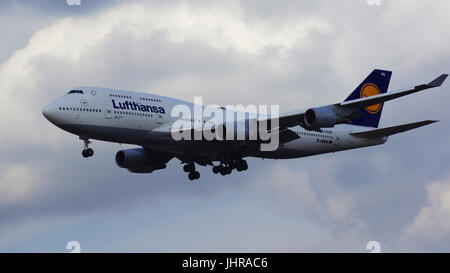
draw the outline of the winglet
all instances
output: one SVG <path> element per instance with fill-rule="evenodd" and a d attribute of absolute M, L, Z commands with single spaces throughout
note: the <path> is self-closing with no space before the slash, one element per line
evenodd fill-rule
<path fill-rule="evenodd" d="M 429 83 L 427 84 L 428 86 L 437 87 L 441 85 L 446 79 L 448 75 L 449 74 L 444 74 L 440 75 L 440 76 Z"/>

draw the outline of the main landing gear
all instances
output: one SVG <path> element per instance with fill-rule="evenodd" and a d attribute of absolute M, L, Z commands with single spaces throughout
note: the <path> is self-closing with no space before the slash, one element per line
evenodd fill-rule
<path fill-rule="evenodd" d="M 87 139 L 82 139 L 84 143 L 84 148 L 82 152 L 82 156 L 85 158 L 92 157 L 94 154 L 94 150 L 88 147 L 91 142 Z"/>
<path fill-rule="evenodd" d="M 188 178 L 191 180 L 195 180 L 200 178 L 200 174 L 199 172 L 195 170 L 195 166 L 194 163 L 190 163 L 183 166 L 183 170 L 188 173 Z"/>
<path fill-rule="evenodd" d="M 215 174 L 221 173 L 219 174 L 223 175 L 226 175 L 231 174 L 233 169 L 235 169 L 239 172 L 244 171 L 248 169 L 248 165 L 246 161 L 241 159 L 239 160 L 235 160 L 228 163 L 223 163 L 220 165 L 214 166 L 212 169 Z"/>

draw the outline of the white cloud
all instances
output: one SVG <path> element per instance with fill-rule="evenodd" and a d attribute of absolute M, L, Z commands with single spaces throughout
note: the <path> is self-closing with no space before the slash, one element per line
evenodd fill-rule
<path fill-rule="evenodd" d="M 0 208 L 18 202 L 22 202 L 26 203 L 33 198 L 33 195 L 40 191 L 40 182 L 42 178 L 42 174 L 40 170 L 29 166 L 18 165 L 14 164 L 15 165 L 0 165 Z"/>
<path fill-rule="evenodd" d="M 182 185 L 180 177 L 184 177 L 178 166 L 148 176 L 135 176 L 114 167 L 112 144 L 96 145 L 96 157 L 90 162 L 78 161 L 79 153 L 75 138 L 48 123 L 39 112 L 43 106 L 64 93 L 65 89 L 78 85 L 94 85 L 150 91 L 189 100 L 194 95 L 203 95 L 207 103 L 278 103 L 286 110 L 333 102 L 344 97 L 372 68 L 402 69 L 398 73 L 412 84 L 416 74 L 428 75 L 441 70 L 449 56 L 447 44 L 450 22 L 445 14 L 448 1 L 437 1 L 431 5 L 427 2 L 395 1 L 377 8 L 362 5 L 357 7 L 352 2 L 315 4 L 293 1 L 281 6 L 275 1 L 267 9 L 266 2 L 257 10 L 248 2 L 229 1 L 169 2 L 143 2 L 103 8 L 94 13 L 58 19 L 34 33 L 25 47 L 16 51 L 0 68 L 0 142 L 0 154 L 6 155 L 0 165 L 0 208 L 4 216 L 21 217 L 85 212 L 128 202 L 137 202 L 138 196 L 155 197 L 160 193 L 194 192 L 228 186 L 211 183 L 221 179 L 203 174 L 198 188 Z M 283 216 L 300 223 L 299 210 L 324 228 L 324 232 L 336 237 L 333 243 L 328 237 L 310 247 L 317 249 L 329 249 L 334 242 L 336 249 L 364 249 L 363 233 L 374 231 L 373 222 L 388 219 L 403 227 L 403 222 L 396 217 L 402 208 L 412 206 L 423 185 L 417 186 L 420 174 L 436 167 L 436 172 L 443 172 L 447 152 L 443 148 L 418 168 L 410 168 L 405 147 L 415 155 L 421 155 L 424 148 L 407 141 L 397 146 L 392 138 L 389 153 L 367 158 L 367 154 L 386 146 L 332 155 L 310 160 L 302 159 L 296 162 L 310 166 L 302 170 L 286 161 L 272 161 L 265 170 L 256 164 L 245 174 L 223 178 L 234 185 L 246 182 L 256 171 L 255 186 L 271 193 L 270 198 L 258 201 L 269 207 L 272 202 L 285 210 Z M 447 186 L 429 192 L 430 204 L 421 211 L 407 233 L 413 239 L 428 233 L 433 222 L 442 224 L 435 236 L 442 239 L 448 235 L 448 223 L 441 219 L 447 217 L 447 195 L 438 193 L 448 191 Z M 445 95 L 442 91 L 436 104 L 418 104 L 420 111 L 413 111 L 410 104 L 395 104 L 399 112 L 389 117 L 396 120 L 434 111 L 445 117 L 447 111 Z M 417 183 L 412 192 L 405 190 L 402 183 L 388 183 L 394 176 L 396 180 L 407 179 Z M 442 136 L 436 136 L 428 150 L 433 151 L 442 146 L 442 140 L 448 133 L 442 125 Z M 143 183 L 131 184 L 129 180 L 153 182 L 158 191 Z M 395 237 L 398 233 L 380 234 L 374 239 Z M 401 169 L 399 159 L 408 166 L 408 170 Z M 202 202 L 191 210 L 196 211 L 206 204 Z M 192 228 L 206 228 L 193 222 Z M 398 78 L 394 77 L 393 84 L 399 86 Z M 384 119 L 392 108 L 386 107 Z M 355 168 L 355 164 L 364 164 L 364 168 Z M 248 230 L 255 228 L 248 220 Z M 420 13 L 416 12 L 427 8 L 428 13 Z M 255 194 L 243 191 L 242 196 Z M 297 235 L 292 231 L 286 237 Z M 175 180 L 163 184 L 162 180 Z"/>
<path fill-rule="evenodd" d="M 415 216 L 413 221 L 407 228 L 403 236 L 403 239 L 408 240 L 412 240 L 422 242 L 434 243 L 440 240 L 446 239 L 450 234 L 450 177 L 442 180 L 434 182 L 428 185 L 426 189 L 427 193 L 427 204 L 420 209 L 419 213 Z"/>
<path fill-rule="evenodd" d="M 299 19 L 295 22 L 287 21 L 277 25 L 266 24 L 262 21 L 250 23 L 246 20 L 238 5 L 229 4 L 225 6 L 200 8 L 178 3 L 171 5 L 161 5 L 137 3 L 117 6 L 93 15 L 60 19 L 49 26 L 37 31 L 30 39 L 26 47 L 15 52 L 0 68 L 0 115 L 5 116 L 14 112 L 14 118 L 5 119 L 0 126 L 4 133 L 0 137 L 2 141 L 24 141 L 36 145 L 44 143 L 55 146 L 59 142 L 53 131 L 47 131 L 43 125 L 40 110 L 52 98 L 44 87 L 53 87 L 63 85 L 56 75 L 45 74 L 46 68 L 39 61 L 50 59 L 58 60 L 60 67 L 53 71 L 70 70 L 92 61 L 85 58 L 91 52 L 104 46 L 107 36 L 118 32 L 130 34 L 137 41 L 142 41 L 158 33 L 163 33 L 168 40 L 175 44 L 186 41 L 194 41 L 215 50 L 224 51 L 231 50 L 246 55 L 258 54 L 268 47 L 281 47 L 287 49 L 308 41 L 307 37 L 310 32 L 329 32 L 330 26 L 322 20 L 311 18 Z M 99 59 L 95 62 L 106 63 L 106 59 Z M 82 78 L 81 74 L 75 78 Z M 30 129 L 34 134 L 29 134 Z"/>
<path fill-rule="evenodd" d="M 261 181 L 266 181 L 268 191 L 276 198 L 278 204 L 283 208 L 292 211 L 301 211 L 305 212 L 314 219 L 330 223 L 337 227 L 345 229 L 359 230 L 364 226 L 364 222 L 357 215 L 355 208 L 355 198 L 350 194 L 343 191 L 336 185 L 332 186 L 333 178 L 330 182 L 329 187 L 333 187 L 333 191 L 326 193 L 317 191 L 312 185 L 317 179 L 326 180 L 330 178 L 326 171 L 320 174 L 317 174 L 313 180 L 307 171 L 295 171 L 285 166 L 276 164 L 264 173 L 263 177 L 258 177 L 258 182 L 254 183 L 260 186 Z"/>
<path fill-rule="evenodd" d="M 290 169 L 279 164 L 270 168 L 269 173 L 264 173 L 264 179 L 275 196 L 279 202 L 280 202 L 287 208 L 291 210 L 301 209 L 306 210 L 314 214 L 322 214 L 322 205 L 311 185 L 310 176 L 305 172 L 294 172 Z M 254 182 L 257 184 L 263 179 L 258 176 L 258 182 Z"/>

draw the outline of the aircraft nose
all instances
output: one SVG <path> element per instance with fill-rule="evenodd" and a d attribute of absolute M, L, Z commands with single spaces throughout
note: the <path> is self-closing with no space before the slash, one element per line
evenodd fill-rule
<path fill-rule="evenodd" d="M 47 118 L 47 120 L 50 113 L 50 111 L 49 106 L 45 106 L 42 110 L 42 112 L 43 116 Z"/>
<path fill-rule="evenodd" d="M 55 111 L 56 109 L 53 104 L 54 103 L 51 103 L 47 105 L 42 109 L 42 113 L 45 118 L 51 122 L 53 122 L 54 118 Z"/>

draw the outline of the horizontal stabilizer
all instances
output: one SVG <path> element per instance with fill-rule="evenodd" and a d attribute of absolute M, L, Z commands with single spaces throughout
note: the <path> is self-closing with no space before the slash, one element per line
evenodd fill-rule
<path fill-rule="evenodd" d="M 351 135 L 363 138 L 379 138 L 388 136 L 403 132 L 410 130 L 437 122 L 436 120 L 427 120 L 423 121 L 412 123 L 389 127 L 367 131 L 351 133 Z"/>

